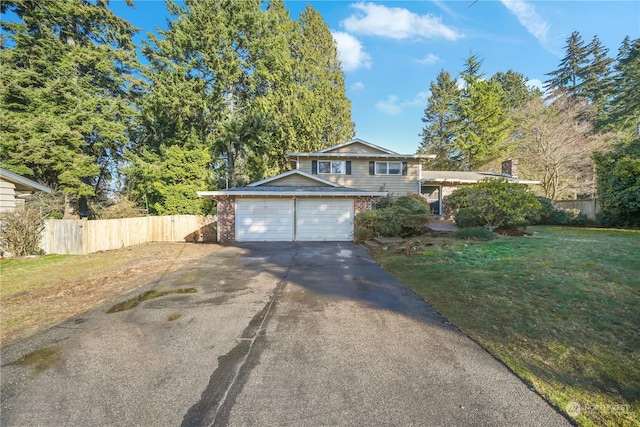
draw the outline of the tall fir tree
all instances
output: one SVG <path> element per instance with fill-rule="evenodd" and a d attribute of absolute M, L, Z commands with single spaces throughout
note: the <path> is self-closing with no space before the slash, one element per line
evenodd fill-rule
<path fill-rule="evenodd" d="M 640 137 L 640 39 L 632 40 L 627 36 L 621 44 L 615 65 L 614 77 L 612 83 L 612 88 L 613 96 L 611 102 L 611 108 L 604 124 L 607 129 L 626 131 L 631 136 Z"/>
<path fill-rule="evenodd" d="M 579 92 L 582 98 L 587 99 L 589 103 L 589 117 L 593 123 L 597 124 L 603 121 L 609 107 L 610 97 L 610 91 L 612 80 L 612 64 L 615 62 L 613 58 L 608 57 L 609 50 L 603 46 L 598 37 L 594 36 L 592 40 L 587 47 L 589 54 L 589 62 L 585 67 L 582 74 L 582 81 L 579 87 Z"/>
<path fill-rule="evenodd" d="M 483 79 L 482 66 L 482 60 L 476 55 L 471 55 L 466 61 L 461 77 L 464 83 L 461 94 L 454 106 L 457 117 L 456 126 L 456 134 L 452 144 L 461 160 L 463 170 L 470 170 L 475 169 L 495 159 L 504 153 L 508 135 L 511 129 L 512 122 L 507 113 L 507 103 L 505 94 L 500 84 L 495 81 Z"/>
<path fill-rule="evenodd" d="M 301 130 L 301 138 L 299 142 L 303 151 L 311 151 L 339 143 L 351 138 L 354 134 L 354 124 L 351 120 L 351 104 L 346 95 L 344 77 L 338 57 L 337 45 L 328 27 L 317 10 L 308 5 L 298 18 L 301 37 L 294 49 L 294 57 L 296 61 L 295 79 L 302 92 L 304 107 L 303 115 L 298 117 L 298 126 Z"/>
<path fill-rule="evenodd" d="M 290 19 L 283 1 L 273 0 L 264 9 L 261 0 L 187 0 L 183 6 L 168 2 L 169 10 L 173 17 L 168 29 L 157 36 L 151 35 L 143 50 L 149 61 L 147 94 L 139 105 L 142 112 L 136 150 L 132 151 L 128 171 L 130 193 L 146 199 L 155 212 L 160 212 L 172 188 L 187 188 L 183 182 L 175 181 L 158 186 L 151 185 L 151 179 L 168 180 L 168 174 L 153 172 L 171 163 L 168 157 L 192 156 L 201 167 L 198 175 L 192 171 L 183 180 L 197 181 L 201 189 L 235 187 L 282 171 L 289 167 L 285 152 L 321 148 L 330 143 L 342 142 L 353 134 L 349 102 L 345 95 L 344 80 L 332 35 L 317 12 L 308 6 L 298 23 Z M 201 150 L 209 151 L 209 163 L 199 163 Z M 194 200 L 190 209 L 201 210 L 207 207 Z"/>
<path fill-rule="evenodd" d="M 135 49 L 132 38 L 137 30 L 126 21 L 114 15 L 108 6 L 108 1 L 91 2 L 87 0 L 8 0 L 1 3 L 1 13 L 14 13 L 18 20 L 2 20 L 2 29 L 9 35 L 8 40 L 3 40 L 0 55 L 3 71 L 0 75 L 0 102 L 2 113 L 0 156 L 3 167 L 30 178 L 61 188 L 67 196 L 66 214 L 71 214 L 70 199 L 104 193 L 120 161 L 129 137 L 129 127 L 135 116 L 132 106 L 132 97 L 138 82 L 133 76 L 137 67 Z"/>
<path fill-rule="evenodd" d="M 588 47 L 578 31 L 574 31 L 567 40 L 565 48 L 565 55 L 560 62 L 558 69 L 546 74 L 549 78 L 545 83 L 545 88 L 549 91 L 553 91 L 557 89 L 563 89 L 571 95 L 578 95 L 579 91 L 579 86 L 582 80 L 585 68 L 589 62 L 589 54 Z"/>
<path fill-rule="evenodd" d="M 436 81 L 430 83 L 430 95 L 422 120 L 425 125 L 421 134 L 422 142 L 418 152 L 425 154 L 435 154 L 436 158 L 427 166 L 432 170 L 455 170 L 462 167 L 460 153 L 454 148 L 453 143 L 455 139 L 455 129 L 457 117 L 455 113 L 455 106 L 460 95 L 456 80 L 452 78 L 449 72 L 441 70 L 438 75 Z"/>

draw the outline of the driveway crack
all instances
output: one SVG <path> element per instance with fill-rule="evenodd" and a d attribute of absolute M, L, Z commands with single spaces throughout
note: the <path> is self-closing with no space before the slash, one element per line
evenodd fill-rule
<path fill-rule="evenodd" d="M 218 358 L 218 366 L 211 376 L 207 386 L 201 395 L 201 399 L 188 410 L 182 421 L 182 427 L 222 426 L 227 424 L 228 418 L 237 396 L 242 390 L 265 345 L 266 335 L 266 326 L 276 305 L 286 286 L 288 277 L 299 249 L 296 245 L 296 251 L 292 257 L 284 277 L 278 282 L 274 291 L 261 311 L 255 315 L 243 332 L 237 345 L 226 354 Z"/>

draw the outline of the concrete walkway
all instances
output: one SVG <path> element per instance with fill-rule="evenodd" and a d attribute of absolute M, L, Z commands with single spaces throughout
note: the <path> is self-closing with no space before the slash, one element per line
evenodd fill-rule
<path fill-rule="evenodd" d="M 308 426 L 397 425 L 443 426 L 486 425 L 497 426 L 570 425 L 512 373 L 376 264 L 362 247 L 349 243 L 271 243 L 230 246 L 146 287 L 150 289 L 196 288 L 197 293 L 177 294 L 148 301 L 128 311 L 105 314 L 111 303 L 26 341 L 2 350 L 2 405 L 1 426 L 58 425 Z M 37 353 L 47 358 L 45 365 L 18 362 Z"/>

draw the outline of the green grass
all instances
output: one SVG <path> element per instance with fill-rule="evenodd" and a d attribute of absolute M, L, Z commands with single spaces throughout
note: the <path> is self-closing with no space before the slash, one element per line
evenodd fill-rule
<path fill-rule="evenodd" d="M 532 227 L 533 237 L 502 237 L 493 241 L 475 243 L 425 237 L 412 242 L 410 256 L 405 249 L 374 252 L 376 260 L 419 294 L 437 310 L 498 358 L 561 411 L 570 413 L 579 425 L 640 425 L 640 231 L 550 227 Z"/>

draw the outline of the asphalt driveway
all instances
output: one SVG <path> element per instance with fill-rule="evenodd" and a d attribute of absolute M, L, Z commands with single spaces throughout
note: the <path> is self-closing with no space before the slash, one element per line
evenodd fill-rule
<path fill-rule="evenodd" d="M 567 421 L 492 357 L 371 260 L 365 250 L 356 244 L 335 243 L 266 243 L 229 246 L 109 304 L 2 350 L 1 426 L 59 425 L 182 426 L 229 425 L 237 426 L 400 425 L 524 425 L 568 425 Z M 121 306 L 115 312 L 106 313 L 116 303 L 128 301 L 146 290 L 173 291 L 130 308 Z"/>

